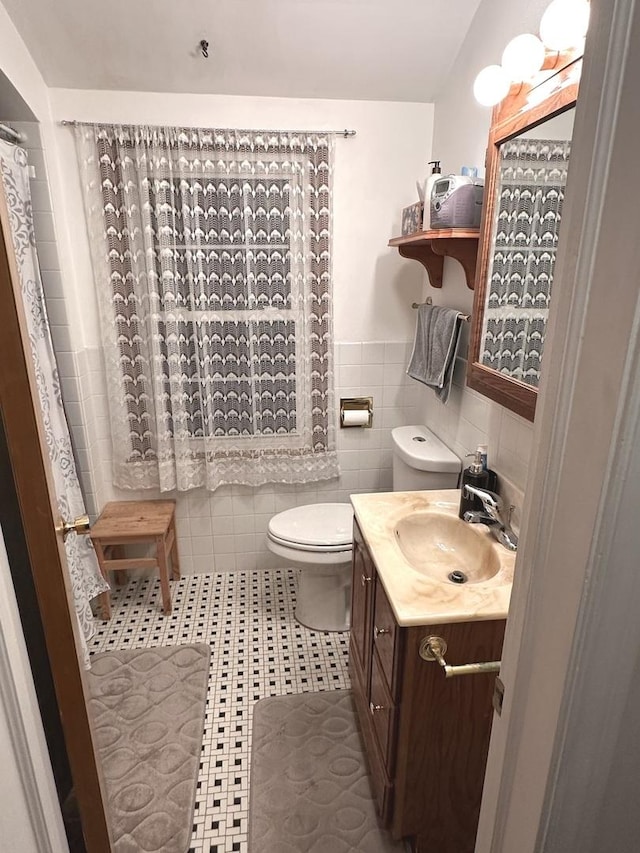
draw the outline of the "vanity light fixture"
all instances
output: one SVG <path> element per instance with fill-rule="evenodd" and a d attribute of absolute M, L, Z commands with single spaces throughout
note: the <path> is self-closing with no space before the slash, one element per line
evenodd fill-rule
<path fill-rule="evenodd" d="M 586 35 L 588 27 L 590 14 L 590 5 L 588 0 L 554 0 L 543 14 L 540 25 L 540 35 L 545 47 L 551 51 L 561 51 L 577 47 Z"/>
<path fill-rule="evenodd" d="M 544 67 L 547 53 L 556 54 L 562 51 L 578 48 L 583 41 L 588 28 L 590 8 L 589 0 L 553 0 L 542 16 L 540 27 L 540 38 L 530 33 L 518 35 L 508 43 L 502 55 L 502 64 L 486 66 L 476 77 L 473 88 L 475 99 L 484 106 L 495 106 L 508 94 L 512 83 L 521 83 L 531 78 Z"/>
<path fill-rule="evenodd" d="M 510 88 L 511 82 L 503 68 L 499 65 L 494 64 L 486 67 L 477 75 L 473 87 L 474 95 L 477 101 L 484 106 L 493 106 L 503 99 L 508 93 Z"/>
<path fill-rule="evenodd" d="M 502 68 L 512 82 L 517 82 L 526 80 L 542 69 L 545 58 L 545 47 L 542 41 L 535 35 L 528 33 L 524 33 L 511 40 L 507 45 L 502 55 Z"/>

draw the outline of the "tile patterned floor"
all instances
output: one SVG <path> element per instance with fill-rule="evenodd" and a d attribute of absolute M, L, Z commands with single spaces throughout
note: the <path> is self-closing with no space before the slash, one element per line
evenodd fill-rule
<path fill-rule="evenodd" d="M 267 696 L 345 688 L 350 685 L 347 671 L 348 633 L 318 633 L 303 627 L 294 620 L 295 580 L 292 569 L 188 576 L 172 585 L 173 613 L 168 617 L 162 616 L 159 583 L 152 579 L 137 580 L 112 592 L 113 614 L 110 623 L 102 623 L 91 644 L 91 652 L 201 642 L 210 644 L 212 652 L 203 744 L 190 852 L 197 853 L 246 853 L 252 715 L 254 702 Z"/>

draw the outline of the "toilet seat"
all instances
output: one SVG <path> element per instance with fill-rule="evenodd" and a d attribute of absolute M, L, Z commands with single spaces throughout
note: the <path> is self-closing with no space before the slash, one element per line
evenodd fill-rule
<path fill-rule="evenodd" d="M 353 510 L 350 504 L 338 503 L 325 503 L 321 504 L 306 505 L 286 510 L 272 517 L 268 526 L 268 536 L 271 541 L 286 547 L 302 551 L 327 553 L 338 552 L 347 552 L 351 550 L 352 540 Z"/>
<path fill-rule="evenodd" d="M 281 538 L 269 533 L 269 538 L 271 542 L 296 550 L 317 553 L 336 553 L 351 552 L 352 548 L 351 544 L 334 546 L 308 545 Z"/>

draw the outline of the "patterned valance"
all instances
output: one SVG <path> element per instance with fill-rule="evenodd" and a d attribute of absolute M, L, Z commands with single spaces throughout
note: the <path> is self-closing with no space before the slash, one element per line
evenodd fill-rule
<path fill-rule="evenodd" d="M 332 139 L 331 135 L 160 127 L 80 125 L 75 133 L 83 176 L 96 282 L 100 301 L 114 453 L 114 483 L 122 488 L 159 487 L 163 490 L 216 487 L 224 483 L 305 482 L 337 476 L 332 378 L 331 225 Z"/>

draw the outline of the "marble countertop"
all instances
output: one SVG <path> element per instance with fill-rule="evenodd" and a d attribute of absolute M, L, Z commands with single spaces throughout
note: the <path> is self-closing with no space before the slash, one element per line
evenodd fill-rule
<path fill-rule="evenodd" d="M 402 626 L 424 625 L 454 622 L 500 619 L 507 618 L 516 555 L 498 543 L 485 525 L 474 525 L 478 534 L 488 539 L 500 564 L 497 574 L 487 580 L 459 585 L 430 578 L 413 568 L 398 544 L 395 529 L 399 521 L 410 514 L 433 511 L 457 518 L 460 496 L 460 490 L 443 490 L 360 494 L 351 496 L 356 518 L 398 622 Z"/>

